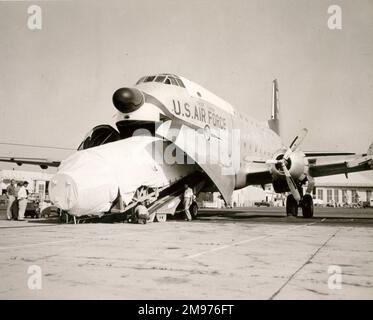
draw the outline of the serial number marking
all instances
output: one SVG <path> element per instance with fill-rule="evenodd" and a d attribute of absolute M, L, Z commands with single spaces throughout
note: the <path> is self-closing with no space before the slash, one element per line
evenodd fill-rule
<path fill-rule="evenodd" d="M 138 310 L 138 315 L 162 316 L 166 318 L 170 317 L 172 313 L 176 313 L 184 315 L 232 315 L 232 308 L 235 305 L 205 304 L 199 304 L 195 305 L 191 304 L 183 304 L 181 308 L 175 308 L 175 309 L 171 306 L 154 306 L 150 304 L 145 304 L 144 306 L 140 306 Z"/>
<path fill-rule="evenodd" d="M 232 307 L 235 305 L 215 305 L 211 304 L 207 305 L 200 304 L 202 305 L 183 305 L 183 310 L 182 314 L 185 315 L 202 315 L 206 314 L 223 315 L 231 315 L 232 313 Z"/>

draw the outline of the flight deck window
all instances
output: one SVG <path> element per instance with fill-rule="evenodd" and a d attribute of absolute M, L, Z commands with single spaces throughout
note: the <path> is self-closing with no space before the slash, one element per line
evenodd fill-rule
<path fill-rule="evenodd" d="M 181 80 L 180 79 L 176 79 L 176 80 L 179 85 L 180 86 L 184 88 L 185 88 L 185 86 Z"/>
<path fill-rule="evenodd" d="M 161 82 L 162 83 L 165 79 L 167 77 L 163 76 L 157 76 L 155 80 L 155 82 Z"/>
<path fill-rule="evenodd" d="M 172 85 L 176 85 L 177 86 L 178 85 L 176 80 L 174 78 L 170 77 L 169 78 L 170 80 Z"/>
<path fill-rule="evenodd" d="M 171 84 L 171 82 L 169 78 L 168 78 L 163 82 L 166 84 L 172 85 Z"/>
<path fill-rule="evenodd" d="M 154 80 L 155 76 L 148 76 L 150 77 L 146 77 L 146 80 L 145 78 L 144 82 L 152 82 Z"/>

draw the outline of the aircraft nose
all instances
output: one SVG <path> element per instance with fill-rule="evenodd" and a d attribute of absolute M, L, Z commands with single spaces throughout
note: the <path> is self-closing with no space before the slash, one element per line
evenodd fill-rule
<path fill-rule="evenodd" d="M 140 90 L 133 88 L 120 88 L 114 92 L 112 99 L 114 106 L 120 111 L 124 113 L 129 113 L 135 111 L 141 107 L 141 106 L 144 102 L 144 97 Z"/>
<path fill-rule="evenodd" d="M 78 198 L 77 187 L 75 181 L 69 175 L 61 173 L 62 174 L 56 174 L 51 180 L 49 189 L 50 197 L 52 201 L 55 205 L 59 207 L 63 210 L 70 210 L 77 202 Z"/>
<path fill-rule="evenodd" d="M 107 165 L 107 159 L 93 149 L 83 150 L 75 153 L 62 162 L 58 173 L 53 176 L 49 185 L 49 189 L 50 199 L 53 204 L 72 215 L 76 216 L 80 216 L 92 214 L 100 214 L 109 210 L 112 203 L 118 195 L 118 184 L 111 166 Z"/>

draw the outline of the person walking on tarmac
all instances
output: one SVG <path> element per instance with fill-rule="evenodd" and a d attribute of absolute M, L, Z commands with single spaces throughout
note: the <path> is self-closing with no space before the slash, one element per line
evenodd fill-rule
<path fill-rule="evenodd" d="M 189 209 L 192 203 L 193 199 L 193 191 L 186 183 L 184 186 L 185 192 L 184 190 L 183 201 L 184 209 L 186 217 L 185 220 L 189 221 L 193 220 L 192 219 Z"/>
<path fill-rule="evenodd" d="M 16 184 L 14 178 L 13 180 L 12 178 L 11 183 L 6 189 L 8 198 L 7 209 L 7 219 L 10 220 L 12 219 L 12 206 L 17 196 Z"/>
<path fill-rule="evenodd" d="M 26 210 L 27 204 L 27 199 L 28 195 L 27 190 L 28 183 L 26 180 L 21 187 L 18 192 L 18 201 L 19 209 L 18 216 L 18 220 L 24 220 L 24 215 Z"/>

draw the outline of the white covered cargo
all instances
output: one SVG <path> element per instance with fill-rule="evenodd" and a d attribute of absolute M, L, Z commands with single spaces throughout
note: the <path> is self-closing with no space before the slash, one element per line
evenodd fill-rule
<path fill-rule="evenodd" d="M 165 187 L 197 170 L 195 165 L 175 163 L 166 163 L 162 161 L 165 148 L 171 148 L 170 143 L 158 138 L 150 136 L 135 136 L 77 152 L 62 162 L 58 172 L 51 180 L 49 191 L 51 199 L 55 205 L 75 216 L 93 215 L 99 216 L 108 211 L 117 197 L 119 191 L 126 205 L 130 202 L 135 192 L 140 186 L 159 187 Z"/>

